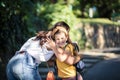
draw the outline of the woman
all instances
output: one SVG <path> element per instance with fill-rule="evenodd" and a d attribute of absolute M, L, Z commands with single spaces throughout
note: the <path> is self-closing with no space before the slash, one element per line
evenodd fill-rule
<path fill-rule="evenodd" d="M 41 62 L 48 61 L 53 55 L 53 51 L 51 51 L 47 50 L 46 45 L 47 45 L 46 42 L 46 37 L 48 36 L 46 36 L 48 32 L 44 31 L 40 31 L 36 36 L 29 39 L 28 40 L 21 48 L 20 50 L 16 52 L 16 54 L 12 57 L 8 63 L 7 68 L 7 76 L 8 80 L 41 80 L 41 77 L 38 71 L 38 66 Z"/>

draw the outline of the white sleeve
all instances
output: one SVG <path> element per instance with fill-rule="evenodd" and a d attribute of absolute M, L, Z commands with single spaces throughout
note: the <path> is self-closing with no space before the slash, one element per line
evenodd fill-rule
<path fill-rule="evenodd" d="M 41 54 L 39 55 L 41 63 L 42 62 L 47 62 L 45 61 L 51 60 L 49 59 L 53 56 L 54 52 L 46 49 L 46 47 L 42 47 L 43 54 Z"/>
<path fill-rule="evenodd" d="M 54 53 L 53 51 L 47 51 L 48 54 L 44 54 L 45 58 L 46 61 L 50 60 L 51 56 L 52 57 Z"/>
<path fill-rule="evenodd" d="M 31 42 L 34 37 L 33 37 L 29 39 L 23 44 L 23 45 L 19 51 L 26 51 L 26 50 L 29 46 Z"/>

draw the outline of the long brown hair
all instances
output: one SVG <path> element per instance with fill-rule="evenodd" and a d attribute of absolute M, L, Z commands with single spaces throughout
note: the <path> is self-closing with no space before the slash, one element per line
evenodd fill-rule
<path fill-rule="evenodd" d="M 49 31 L 38 31 L 40 32 L 36 33 L 36 38 L 33 40 L 40 40 L 40 45 L 42 46 L 46 41 L 47 36 L 46 36 L 48 32 Z"/>

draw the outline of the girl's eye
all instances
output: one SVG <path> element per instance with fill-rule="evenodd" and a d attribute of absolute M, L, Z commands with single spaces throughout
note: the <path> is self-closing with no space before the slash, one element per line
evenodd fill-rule
<path fill-rule="evenodd" d="M 58 38 L 57 40 L 59 40 Z"/>

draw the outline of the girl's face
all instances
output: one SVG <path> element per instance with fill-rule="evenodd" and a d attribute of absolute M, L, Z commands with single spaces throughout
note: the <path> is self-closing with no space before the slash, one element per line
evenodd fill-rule
<path fill-rule="evenodd" d="M 55 34 L 55 41 L 57 45 L 57 46 L 62 47 L 64 47 L 68 38 L 67 37 L 64 32 L 60 32 L 62 33 Z"/>

